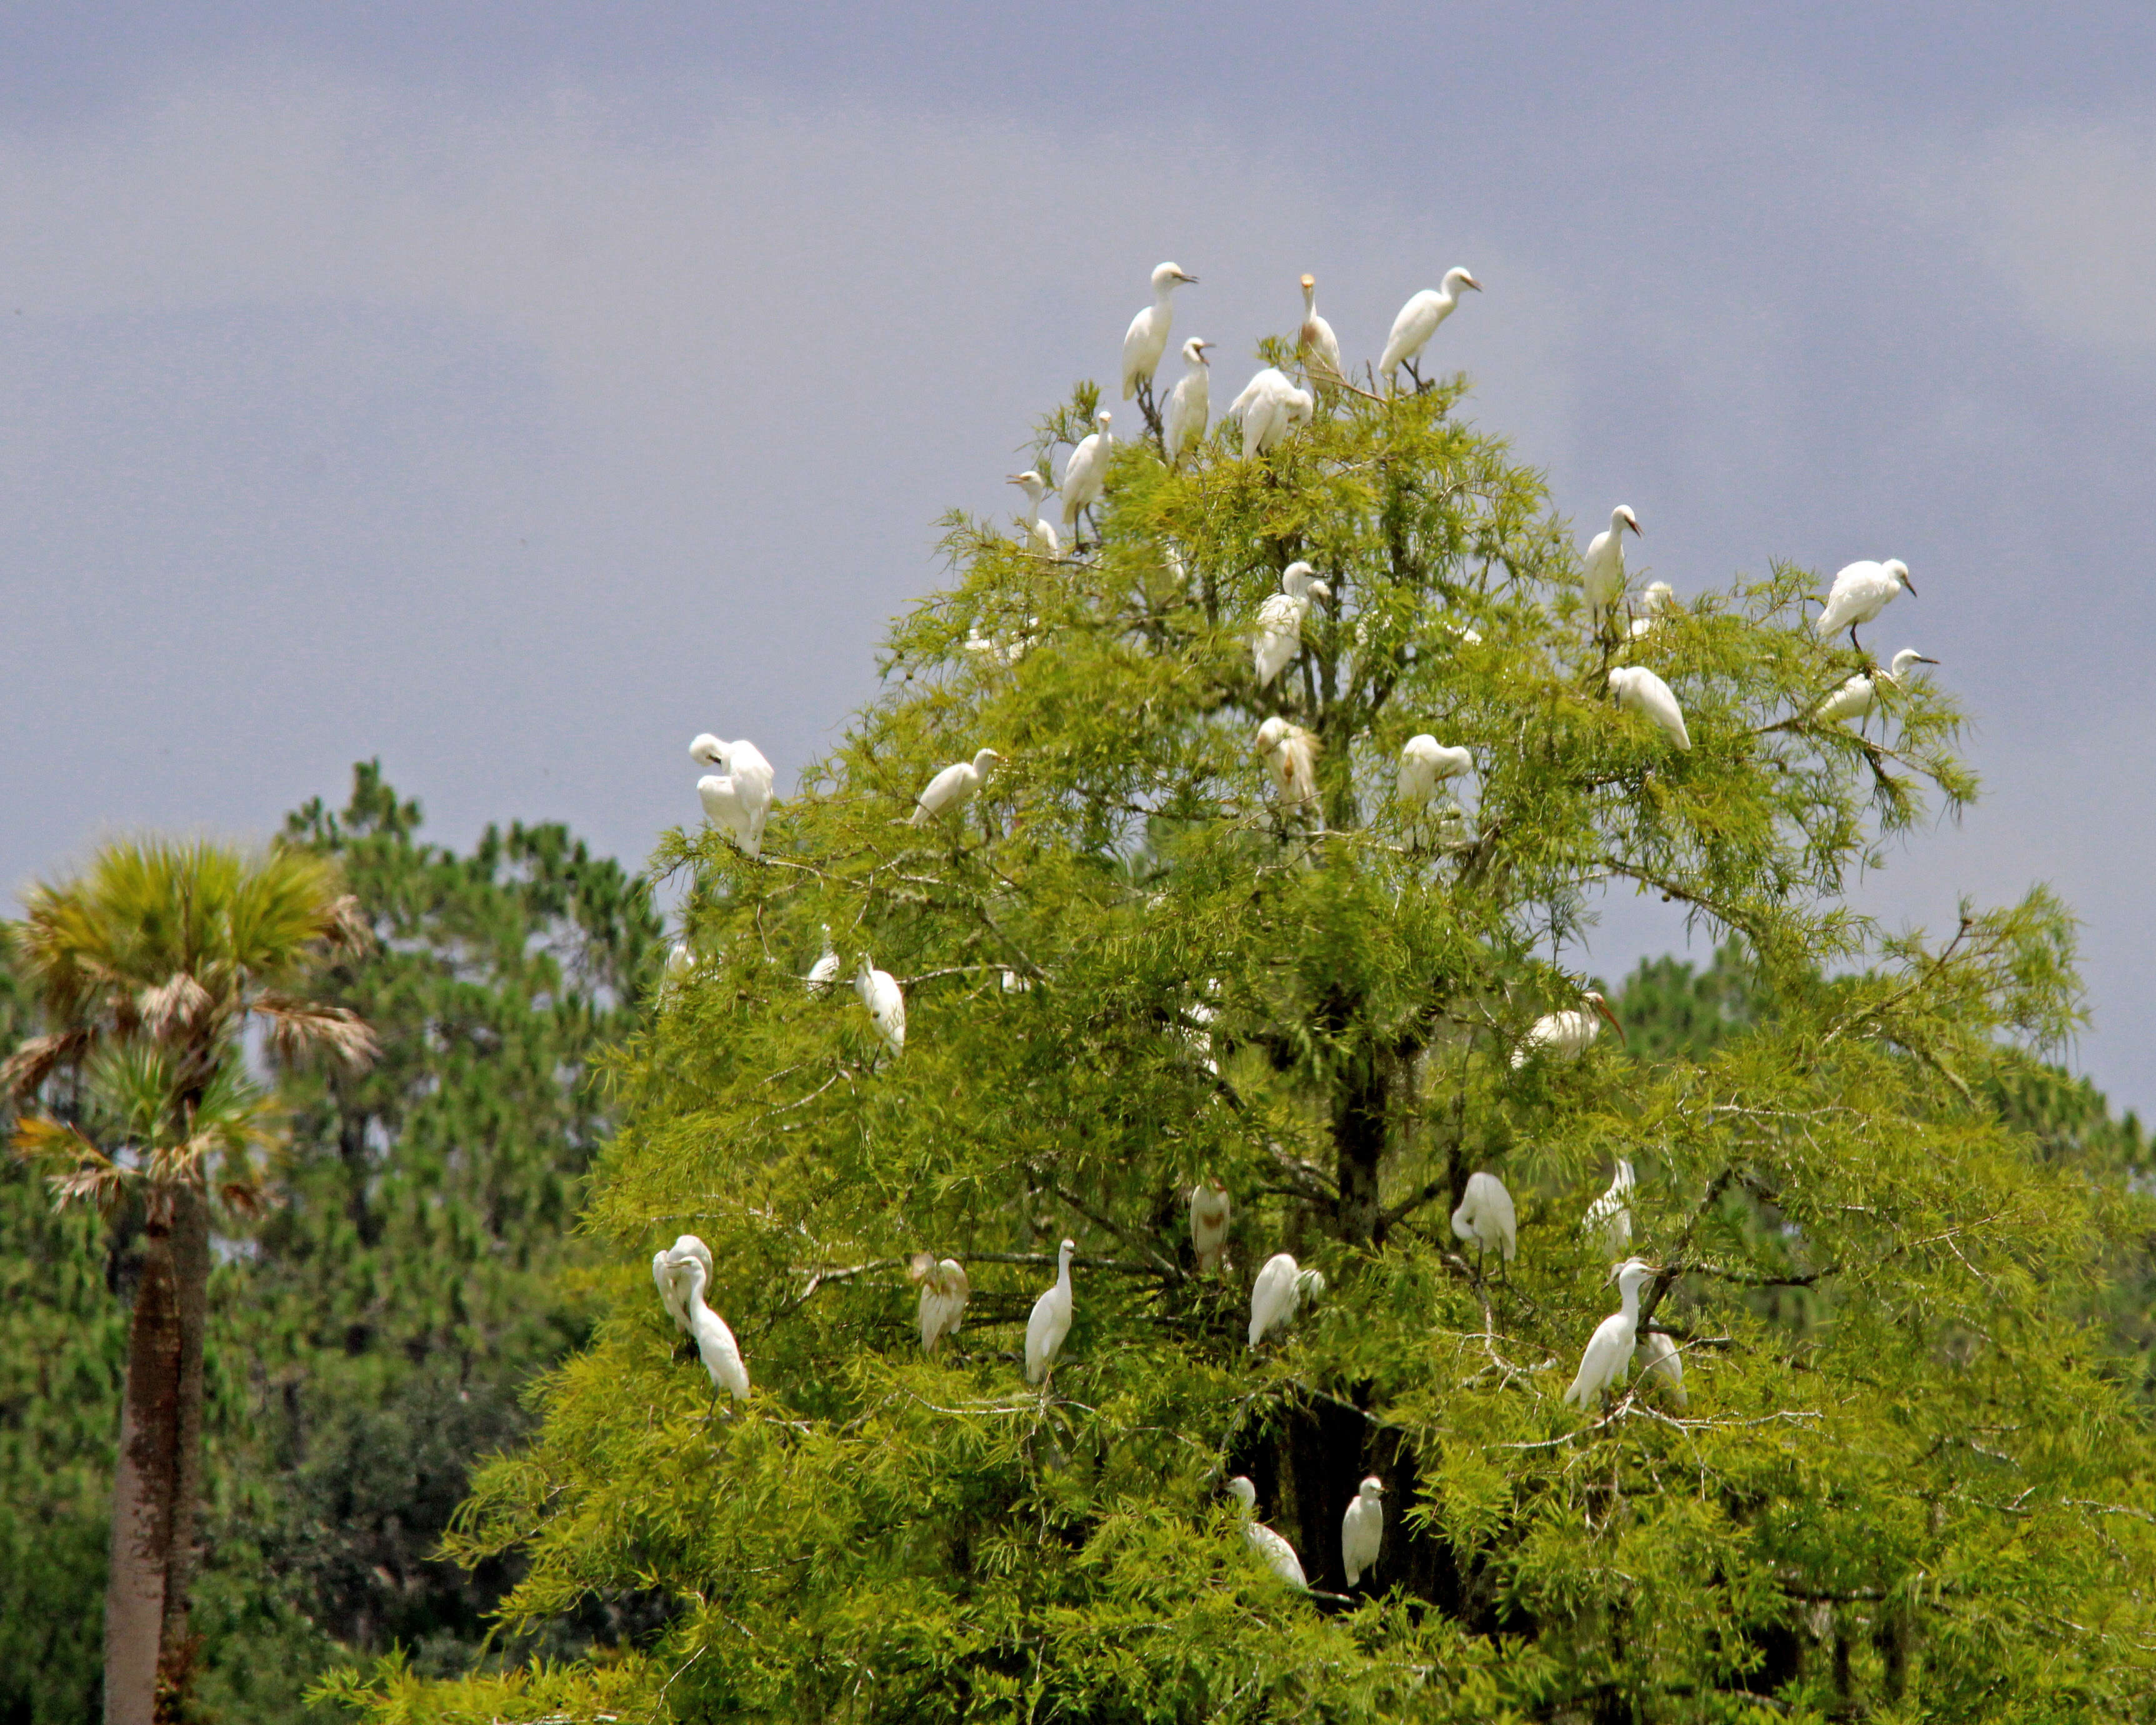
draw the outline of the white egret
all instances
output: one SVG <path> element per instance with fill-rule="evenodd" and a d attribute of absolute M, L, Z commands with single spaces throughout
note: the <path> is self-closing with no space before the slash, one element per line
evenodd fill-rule
<path fill-rule="evenodd" d="M 1065 1238 L 1060 1243 L 1058 1280 L 1039 1296 L 1028 1319 L 1025 1344 L 1025 1372 L 1029 1383 L 1042 1384 L 1051 1371 L 1072 1323 L 1073 1301 L 1070 1267 L 1075 1242 Z"/>
<path fill-rule="evenodd" d="M 1916 593 L 1907 565 L 1897 558 L 1884 562 L 1859 561 L 1845 566 L 1836 573 L 1823 609 L 1815 624 L 1815 634 L 1822 639 L 1848 629 L 1853 647 L 1862 651 L 1856 629 L 1875 619 L 1903 589 Z"/>
<path fill-rule="evenodd" d="M 1299 1589 L 1308 1591 L 1308 1584 L 1301 1563 L 1291 1543 L 1270 1527 L 1254 1519 L 1257 1491 L 1248 1476 L 1239 1476 L 1229 1481 L 1228 1490 L 1241 1507 L 1245 1541 L 1280 1579 Z"/>
<path fill-rule="evenodd" d="M 1268 367 L 1259 371 L 1230 406 L 1227 416 L 1239 420 L 1242 429 L 1243 453 L 1245 458 L 1258 457 L 1312 418 L 1316 400 L 1311 392 L 1298 388 L 1278 367 Z"/>
<path fill-rule="evenodd" d="M 1173 466 L 1187 449 L 1204 439 L 1209 418 L 1209 362 L 1204 357 L 1206 350 L 1214 344 L 1194 336 L 1183 345 L 1182 356 L 1187 369 L 1172 390 L 1164 413 L 1163 439 L 1164 456 Z"/>
<path fill-rule="evenodd" d="M 1317 800 L 1316 762 L 1322 746 L 1315 734 L 1277 716 L 1265 719 L 1258 733 L 1256 752 L 1266 761 L 1275 795 L 1283 812 L 1313 805 Z"/>
<path fill-rule="evenodd" d="M 1183 271 L 1176 263 L 1164 262 L 1156 266 L 1150 277 L 1154 301 L 1133 316 L 1124 339 L 1122 356 L 1122 398 L 1131 400 L 1142 387 L 1148 391 L 1167 346 L 1173 320 L 1172 293 L 1178 285 L 1195 285 L 1198 279 Z"/>
<path fill-rule="evenodd" d="M 1650 634 L 1674 605 L 1674 594 L 1669 583 L 1658 579 L 1648 583 L 1642 592 L 1637 612 L 1630 622 L 1629 634 L 1631 639 L 1637 639 Z"/>
<path fill-rule="evenodd" d="M 874 967 L 868 954 L 862 954 L 856 978 L 857 993 L 868 1010 L 875 1027 L 895 1055 L 902 1054 L 906 1038 L 906 1009 L 903 993 L 896 979 L 888 973 Z"/>
<path fill-rule="evenodd" d="M 939 816 L 957 812 L 977 793 L 1003 757 L 994 748 L 984 747 L 978 751 L 972 761 L 956 763 L 938 771 L 919 794 L 909 824 L 918 827 Z"/>
<path fill-rule="evenodd" d="M 1425 733 L 1414 736 L 1404 745 L 1400 754 L 1396 796 L 1402 807 L 1418 812 L 1426 808 L 1439 784 L 1470 773 L 1474 765 L 1471 752 L 1466 747 L 1439 745 L 1435 737 Z"/>
<path fill-rule="evenodd" d="M 1072 532 L 1075 550 L 1079 513 L 1096 502 L 1101 496 L 1113 446 L 1111 413 L 1102 409 L 1095 415 L 1097 429 L 1075 445 L 1066 462 L 1060 489 L 1063 498 L 1062 522 Z"/>
<path fill-rule="evenodd" d="M 1325 1288 L 1325 1280 L 1319 1271 L 1301 1269 L 1292 1255 L 1283 1252 L 1274 1255 L 1261 1268 L 1255 1281 L 1251 1296 L 1248 1347 L 1255 1350 L 1266 1333 L 1289 1322 L 1306 1298 L 1314 1298 Z"/>
<path fill-rule="evenodd" d="M 1192 1239 L 1199 1273 L 1209 1273 L 1219 1268 L 1224 1255 L 1231 1223 L 1231 1203 L 1225 1184 L 1210 1175 L 1194 1186 L 1189 1196 L 1189 1214 Z"/>
<path fill-rule="evenodd" d="M 708 1249 L 697 1235 L 679 1235 L 671 1247 L 655 1253 L 651 1261 L 652 1273 L 663 1303 L 683 1333 L 691 1333 L 688 1302 L 688 1266 L 691 1261 L 700 1263 L 708 1278 L 713 1263 Z"/>
<path fill-rule="evenodd" d="M 808 991 L 814 995 L 821 996 L 826 993 L 839 972 L 839 960 L 832 942 L 828 924 L 821 927 L 823 943 L 822 952 L 803 978 Z"/>
<path fill-rule="evenodd" d="M 749 1376 L 736 1339 L 725 1321 L 706 1303 L 706 1293 L 710 1271 L 700 1260 L 691 1257 L 687 1261 L 687 1306 L 690 1320 L 690 1329 L 711 1383 L 714 1399 L 721 1389 L 730 1393 L 737 1403 L 746 1403 L 752 1394 Z"/>
<path fill-rule="evenodd" d="M 693 760 L 719 768 L 719 773 L 699 778 L 696 788 L 708 822 L 722 831 L 751 859 L 757 858 L 773 796 L 773 769 L 764 756 L 748 741 L 724 742 L 711 733 L 701 733 L 693 739 L 689 750 Z"/>
<path fill-rule="evenodd" d="M 1680 1413 L 1688 1408 L 1688 1397 L 1684 1385 L 1682 1357 L 1671 1338 L 1664 1332 L 1650 1330 L 1641 1337 L 1640 1351 L 1644 1373 L 1661 1378 L 1667 1386 L 1671 1396 Z"/>
<path fill-rule="evenodd" d="M 1507 1264 L 1513 1260 L 1517 1249 L 1517 1224 L 1514 1203 L 1505 1184 L 1493 1173 L 1478 1170 L 1470 1175 L 1461 1202 L 1451 1214 L 1451 1226 L 1458 1240 L 1476 1243 L 1479 1254 L 1497 1251 Z"/>
<path fill-rule="evenodd" d="M 1635 1188 L 1635 1172 L 1628 1158 L 1618 1158 L 1610 1186 L 1591 1204 L 1583 1219 L 1582 1229 L 1599 1240 L 1605 1255 L 1614 1261 L 1629 1247 L 1632 1236 L 1632 1220 L 1628 1202 Z"/>
<path fill-rule="evenodd" d="M 1304 304 L 1304 318 L 1298 332 L 1297 350 L 1310 376 L 1322 382 L 1338 382 L 1343 377 L 1339 344 L 1329 323 L 1317 313 L 1315 305 L 1315 276 L 1306 274 L 1300 277 Z"/>
<path fill-rule="evenodd" d="M 920 1285 L 918 1327 L 924 1351 L 933 1355 L 943 1337 L 957 1333 L 970 1296 L 970 1284 L 962 1265 L 956 1259 L 944 1258 L 939 1264 L 930 1253 L 916 1254 L 909 1267 L 909 1276 Z"/>
<path fill-rule="evenodd" d="M 1612 511 L 1609 528 L 1594 536 L 1583 556 L 1583 585 L 1589 608 L 1591 633 L 1600 634 L 1613 608 L 1622 597 L 1625 578 L 1621 535 L 1627 528 L 1637 536 L 1642 531 L 1630 506 L 1620 505 Z"/>
<path fill-rule="evenodd" d="M 1657 1273 L 1656 1267 L 1635 1257 L 1617 1266 L 1611 1273 L 1620 1290 L 1620 1309 L 1598 1325 L 1585 1349 L 1578 1372 L 1563 1399 L 1568 1404 L 1584 1409 L 1623 1378 L 1633 1357 L 1638 1325 L 1640 1289 L 1647 1280 Z"/>
<path fill-rule="evenodd" d="M 1510 1065 L 1517 1070 L 1538 1051 L 1567 1060 L 1578 1059 L 1598 1036 L 1601 1021 L 1606 1019 L 1624 1037 L 1624 1030 L 1599 992 L 1583 991 L 1584 1008 L 1548 1013 L 1535 1021 L 1512 1054 Z"/>
<path fill-rule="evenodd" d="M 1397 371 L 1405 363 L 1419 385 L 1420 379 L 1414 363 L 1440 326 L 1454 311 L 1460 289 L 1481 291 L 1481 285 L 1466 269 L 1456 267 L 1448 270 L 1439 290 L 1421 290 L 1409 299 L 1396 317 L 1379 363 L 1379 372 L 1397 389 Z"/>
<path fill-rule="evenodd" d="M 1052 558 L 1060 557 L 1063 549 L 1055 526 L 1041 515 L 1041 502 L 1053 488 L 1036 470 L 1028 470 L 1009 475 L 1006 482 L 1019 485 L 1024 492 L 1028 503 L 1028 513 L 1024 521 L 1028 542 L 1034 549 Z"/>
<path fill-rule="evenodd" d="M 1912 648 L 1905 648 L 1895 655 L 1889 668 L 1875 677 L 1866 673 L 1850 677 L 1816 709 L 1813 716 L 1818 722 L 1831 724 L 1867 720 L 1876 707 L 1879 681 L 1897 689 L 1917 664 L 1933 665 L 1939 663 Z"/>
<path fill-rule="evenodd" d="M 1349 1504 L 1342 1517 L 1341 1548 L 1345 1580 L 1351 1588 L 1358 1584 L 1363 1572 L 1375 1568 L 1380 1552 L 1383 1521 L 1382 1499 L 1385 1489 L 1380 1478 L 1372 1475 L 1363 1479 L 1355 1498 Z"/>
<path fill-rule="evenodd" d="M 1299 560 L 1289 565 L 1281 577 L 1281 591 L 1268 596 L 1260 606 L 1251 640 L 1254 665 L 1259 688 L 1267 686 L 1300 652 L 1302 624 L 1315 599 L 1331 597 L 1331 588 L 1316 575 L 1312 564 Z"/>
<path fill-rule="evenodd" d="M 1679 749 L 1688 751 L 1691 747 L 1682 711 L 1668 684 L 1656 672 L 1640 666 L 1618 666 L 1608 673 L 1608 686 L 1620 706 L 1641 713 L 1668 736 Z"/>

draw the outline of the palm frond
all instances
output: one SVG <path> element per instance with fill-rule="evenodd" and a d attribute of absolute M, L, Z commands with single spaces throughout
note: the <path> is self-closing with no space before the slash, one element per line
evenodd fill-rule
<path fill-rule="evenodd" d="M 0 1091 L 19 1100 L 34 1092 L 59 1067 L 80 1059 L 90 1044 L 90 1034 L 80 1029 L 36 1036 L 23 1042 L 0 1067 Z"/>
<path fill-rule="evenodd" d="M 369 1065 L 378 1051 L 378 1042 L 371 1027 L 352 1009 L 280 993 L 266 993 L 256 999 L 254 1008 L 266 1023 L 271 1051 L 280 1061 L 297 1062 L 312 1052 L 324 1052 L 352 1070 Z"/>

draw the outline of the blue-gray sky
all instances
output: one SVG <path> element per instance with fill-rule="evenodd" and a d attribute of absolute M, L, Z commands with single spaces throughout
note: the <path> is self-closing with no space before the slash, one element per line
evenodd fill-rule
<path fill-rule="evenodd" d="M 1291 327 L 1305 269 L 1351 356 L 1371 356 L 1404 295 L 1463 262 L 1488 286 L 1443 332 L 1446 358 L 1477 375 L 1476 418 L 1513 437 L 1585 530 L 1624 500 L 1648 529 L 1632 559 L 1686 592 L 1783 556 L 1817 568 L 1898 554 L 1917 574 L 1875 644 L 1921 646 L 1974 710 L 1979 809 L 1900 850 L 1859 901 L 1898 926 L 2051 881 L 2083 914 L 2094 1024 L 2078 1057 L 2123 1101 L 2156 1104 L 2156 1028 L 2140 1001 L 2155 952 L 2145 858 L 2156 835 L 2156 605 L 2146 567 L 2156 502 L 2156 13 L 2144 7 L 945 7 L 434 5 L 15 8 L 0 15 L 0 886 L 63 867 L 104 834 L 150 824 L 257 834 L 372 754 L 451 839 L 493 819 L 557 817 L 630 860 L 695 807 L 686 738 L 701 728 L 757 738 L 788 780 L 867 695 L 883 623 L 936 582 L 932 522 L 947 507 L 1007 511 L 1002 477 L 1033 416 L 1081 375 L 1107 376 L 1152 264 L 1171 256 L 1204 278 L 1178 304 L 1178 330 L 1216 339 L 1231 393 L 1257 336 Z M 1607 973 L 1685 937 L 1665 907 L 1623 903 L 1584 963 Z"/>

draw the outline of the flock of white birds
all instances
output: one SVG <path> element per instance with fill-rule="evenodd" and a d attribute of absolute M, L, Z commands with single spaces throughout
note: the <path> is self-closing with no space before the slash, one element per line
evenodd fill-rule
<path fill-rule="evenodd" d="M 1624 1254 L 1630 1244 L 1634 1168 L 1620 1158 L 1610 1186 L 1585 1212 L 1582 1229 L 1610 1258 L 1620 1307 L 1593 1332 L 1564 1401 L 1585 1409 L 1625 1379 L 1636 1355 L 1681 1410 L 1686 1405 L 1682 1356 L 1668 1333 L 1640 1328 L 1640 1294 L 1657 1266 Z M 1157 418 L 1151 389 L 1173 329 L 1174 290 L 1198 279 L 1167 261 L 1152 273 L 1152 300 L 1132 320 L 1122 347 L 1122 392 L 1159 426 L 1163 458 L 1176 465 L 1207 434 L 1210 414 L 1209 341 L 1193 336 L 1180 347 L 1185 369 Z M 1308 388 L 1272 365 L 1259 371 L 1228 410 L 1241 426 L 1243 459 L 1258 459 L 1312 419 L 1319 391 L 1346 383 L 1338 337 L 1316 309 L 1316 280 L 1306 274 L 1298 347 Z M 749 1400 L 750 1377 L 733 1332 L 707 1301 L 712 1258 L 701 1240 L 685 1234 L 652 1258 L 654 1281 L 673 1321 L 693 1341 L 717 1394 Z M 1031 470 L 1009 476 L 1024 492 L 1024 542 L 1043 556 L 1059 559 L 1078 550 L 1081 519 L 1103 495 L 1113 449 L 1110 412 L 1070 452 L 1057 486 Z M 757 858 L 773 797 L 773 768 L 753 743 L 702 734 L 691 742 L 691 758 L 716 770 L 696 784 L 706 819 L 749 859 Z M 1642 531 L 1632 509 L 1619 505 L 1580 557 L 1589 629 L 1597 639 L 1630 641 L 1649 634 L 1676 603 L 1666 583 L 1651 582 L 1628 607 L 1622 535 Z M 1301 654 L 1303 625 L 1313 605 L 1332 593 L 1311 562 L 1296 561 L 1258 608 L 1250 638 L 1256 690 L 1265 691 Z M 1395 392 L 1402 368 L 1423 388 L 1416 362 L 1464 290 L 1481 289 L 1470 271 L 1457 268 L 1408 300 L 1396 318 L 1375 372 Z M 1904 563 L 1892 560 L 1851 563 L 1837 573 L 1815 629 L 1821 639 L 1845 630 L 1861 655 L 1857 633 L 1912 583 Z M 1509 1265 L 1517 1255 L 1516 1206 L 1502 1179 L 1487 1170 L 1471 1173 L 1450 1223 L 1455 1237 L 1476 1249 L 1478 1276 L 1491 1254 Z M 1323 1276 L 1281 1251 L 1260 1267 L 1250 1293 L 1247 1346 L 1253 1351 L 1325 1290 Z M 1316 805 L 1318 737 L 1277 715 L 1261 723 L 1255 746 L 1284 812 Z M 1074 1241 L 1060 1241 L 1056 1279 L 1035 1301 L 1025 1329 L 1024 1374 L 1045 1393 L 1072 1322 Z M 921 1253 L 911 1260 L 922 1348 L 932 1354 L 959 1328 L 972 1290 L 962 1263 Z M 1409 820 L 1420 820 L 1444 786 L 1475 771 L 1472 752 L 1421 733 L 1400 750 L 1396 800 Z M 1601 994 L 1588 990 L 1580 1006 L 1537 1019 L 1510 1055 L 1516 1070 L 1537 1057 L 1578 1060 L 1606 1021 L 1624 1034 Z M 918 794 L 909 819 L 916 827 L 956 814 L 978 793 L 1004 757 L 986 747 L 937 773 Z M 1606 675 L 1618 705 L 1644 716 L 1682 751 L 1692 747 L 1681 709 L 1668 684 L 1645 666 L 1616 665 Z M 1897 688 L 1927 656 L 1906 648 L 1890 664 L 1853 675 L 1809 715 L 1820 724 L 1861 723 L 1875 711 L 1881 684 Z M 1233 1204 L 1224 1183 L 1208 1176 L 1189 1193 L 1189 1229 L 1199 1274 L 1224 1273 Z M 1342 1520 L 1342 1556 L 1351 1587 L 1378 1563 L 1383 1536 L 1382 1481 L 1366 1477 Z M 900 983 L 861 953 L 855 983 L 877 1034 L 894 1057 L 905 1049 L 906 1004 Z M 1308 1587 L 1291 1543 L 1255 1517 L 1255 1486 L 1240 1475 L 1228 1481 L 1252 1548 L 1286 1582 Z M 823 952 L 803 980 L 812 993 L 828 993 L 841 966 L 826 928 Z M 1033 644 L 989 642 L 974 632 L 967 646 L 1009 665 Z M 1041 512 L 1050 490 L 1060 490 L 1062 531 Z M 1460 822 L 1458 805 L 1445 805 L 1442 819 Z M 1030 986 L 1006 972 L 1007 989 Z"/>

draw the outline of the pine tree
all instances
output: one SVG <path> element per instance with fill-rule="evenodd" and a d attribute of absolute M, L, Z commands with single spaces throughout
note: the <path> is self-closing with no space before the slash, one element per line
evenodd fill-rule
<path fill-rule="evenodd" d="M 1458 414 L 1458 381 L 1390 399 L 1330 388 L 1312 425 L 1254 459 L 1224 429 L 1179 470 L 1123 444 L 1086 552 L 1060 562 L 970 520 L 950 523 L 954 583 L 895 626 L 883 692 L 773 818 L 759 862 L 707 831 L 668 835 L 658 866 L 689 872 L 692 956 L 619 1060 L 624 1127 L 601 1160 L 588 1221 L 613 1254 L 611 1316 L 547 1389 L 538 1444 L 485 1470 L 454 1544 L 467 1563 L 526 1553 L 512 1625 L 654 1591 L 671 1602 L 664 1625 L 578 1665 L 437 1686 L 393 1659 L 323 1692 L 377 1718 L 1584 1719 L 2148 1717 L 2156 1496 L 2129 1370 L 2077 1314 L 2145 1208 L 2050 1156 L 1996 1098 L 2075 1022 L 2071 918 L 2042 891 L 1930 938 L 1887 935 L 1843 906 L 1847 880 L 1972 793 L 1950 699 L 1920 680 L 1890 696 L 1887 742 L 1804 717 L 1858 662 L 1810 626 L 1816 576 L 1788 566 L 1592 637 L 1573 551 L 1537 476 Z M 1658 894 L 1738 947 L 1762 1010 L 1748 1034 L 1644 1061 L 1606 1034 L 1568 1060 L 1529 1034 L 1542 1014 L 1584 1009 L 1573 940 L 1611 885 Z M 1648 1277 L 1639 1323 L 1682 1359 L 1686 1399 L 1640 1375 L 1575 1408 L 1563 1395 L 1589 1334 L 1614 1307 L 1608 1240 L 1580 1221 L 1621 1157 L 1638 1171 L 1628 1221 Z M 737 1412 L 685 1355 L 642 1260 L 685 1230 L 709 1244 L 711 1302 L 739 1337 L 756 1391 Z M 1463 1250 L 1446 1218 L 1474 1170 L 1502 1174 L 1519 1209 L 1515 1261 Z M 1401 807 L 1393 790 L 1402 744 L 1422 732 L 1473 753 L 1464 806 Z M 973 1289 L 962 1330 L 924 1357 L 907 1271 L 921 1252 L 962 1260 Z M 1021 1373 L 1024 1322 L 1071 1239 L 1075 1321 L 1046 1384 Z M 1260 683 L 1252 630 L 1296 561 L 1322 578 L 1283 675 Z M 1283 1250 L 1324 1285 L 1256 1346 L 1245 1333 L 1253 1277 Z M 1339 1559 L 1342 1515 L 1366 1474 L 1387 1487 L 1383 1553 L 1352 1591 Z M 992 747 L 1003 762 L 953 815 L 908 824 L 931 773 Z M 1235 1206 L 1224 1266 L 1201 1274 L 1185 1222 L 1191 1189 L 1216 1177 Z M 1689 747 L 1611 696 L 1620 667 L 1651 668 L 1681 700 Z M 870 959 L 906 990 L 904 1051 L 891 1050 L 844 979 Z M 1227 1481 L 1241 1476 L 1309 1577 L 1292 1589 L 1245 1538 Z M 1088 388 L 1043 425 L 1042 455 L 1082 433 L 1095 403 Z M 842 961 L 835 988 L 803 984 L 828 927 Z"/>

